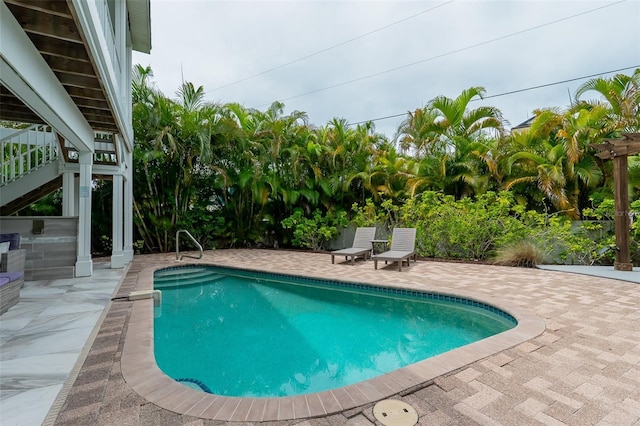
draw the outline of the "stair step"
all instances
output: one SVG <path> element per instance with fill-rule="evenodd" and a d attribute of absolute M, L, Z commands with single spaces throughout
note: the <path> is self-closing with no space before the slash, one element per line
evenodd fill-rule
<path fill-rule="evenodd" d="M 226 278 L 219 274 L 218 276 L 212 276 L 204 278 L 201 277 L 197 278 L 188 278 L 176 279 L 172 281 L 160 281 L 162 282 L 154 281 L 154 289 L 159 289 L 173 287 L 181 287 L 185 286 L 206 284 L 214 282 Z"/>
<path fill-rule="evenodd" d="M 209 268 L 196 268 L 191 267 L 187 268 L 179 268 L 156 271 L 153 276 L 157 279 L 158 278 L 180 276 L 187 274 L 206 273 L 213 273 Z"/>
<path fill-rule="evenodd" d="M 210 283 L 225 278 L 225 276 L 210 270 L 204 269 L 199 269 L 195 271 L 174 270 L 168 271 L 162 271 L 160 275 L 156 274 L 154 280 L 154 288 L 163 288 L 175 286 L 184 286 L 196 284 Z M 177 271 L 180 273 L 175 273 Z"/>
<path fill-rule="evenodd" d="M 178 271 L 178 273 L 162 274 L 156 274 L 154 277 L 154 282 L 164 282 L 180 280 L 185 279 L 195 279 L 200 278 L 204 279 L 212 274 L 217 275 L 215 272 L 205 269 L 193 271 L 189 270 Z"/>

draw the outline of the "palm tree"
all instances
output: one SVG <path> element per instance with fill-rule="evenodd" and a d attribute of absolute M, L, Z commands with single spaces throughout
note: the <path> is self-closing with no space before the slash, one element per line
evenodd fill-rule
<path fill-rule="evenodd" d="M 411 147 L 415 151 L 420 162 L 417 175 L 409 180 L 409 193 L 414 194 L 425 189 L 441 190 L 458 198 L 486 191 L 490 184 L 487 172 L 492 169 L 497 176 L 497 164 L 490 154 L 496 139 L 503 135 L 505 122 L 500 111 L 493 107 L 481 107 L 474 109 L 468 109 L 469 103 L 476 97 L 482 98 L 485 90 L 481 87 L 472 87 L 462 92 L 456 99 L 439 96 L 431 100 L 424 109 L 410 113 L 406 120 L 401 123 L 395 139 L 405 151 Z"/>
<path fill-rule="evenodd" d="M 367 196 L 372 193 L 371 178 L 370 173 L 376 147 L 386 139 L 381 135 L 376 133 L 372 123 L 365 123 L 352 128 L 345 119 L 335 118 L 315 132 L 317 136 L 313 147 L 317 150 L 319 155 L 314 156 L 317 173 L 322 190 L 322 202 L 327 209 L 333 209 L 337 206 L 342 207 L 352 205 L 355 201 L 364 203 Z"/>
<path fill-rule="evenodd" d="M 213 190 L 213 194 L 209 197 L 209 210 L 214 211 L 222 220 L 215 231 L 219 241 L 226 245 L 247 245 L 258 239 L 263 232 L 261 225 L 264 209 L 272 189 L 264 172 L 263 164 L 269 163 L 267 150 L 255 136 L 265 114 L 254 109 L 248 109 L 237 103 L 231 103 L 218 106 L 211 134 L 211 145 L 212 155 L 208 165 L 212 172 L 208 184 Z"/>
<path fill-rule="evenodd" d="M 575 108 L 583 108 L 588 110 L 597 109 L 606 109 L 606 115 L 601 118 L 609 124 L 599 127 L 608 130 L 599 132 L 601 137 L 619 137 L 621 133 L 628 133 L 640 132 L 640 68 L 635 70 L 631 76 L 618 74 L 611 78 L 596 78 L 588 81 L 578 88 L 575 95 L 576 103 Z M 638 161 L 639 155 L 629 157 L 630 172 L 629 177 L 630 188 L 640 188 L 638 181 Z M 605 177 L 604 186 L 610 189 L 612 183 L 610 179 L 611 175 L 610 166 L 599 159 L 595 159 Z M 584 94 L 594 92 L 599 94 L 602 98 L 587 101 L 579 100 Z"/>
<path fill-rule="evenodd" d="M 165 165 L 165 157 L 173 154 L 170 147 L 162 145 L 165 140 L 173 142 L 172 130 L 175 126 L 175 103 L 164 96 L 153 87 L 150 78 L 153 74 L 149 67 L 136 66 L 134 69 L 133 84 L 134 103 L 132 113 L 135 143 L 134 148 L 134 178 L 138 184 L 134 186 L 134 218 L 140 237 L 144 240 L 146 249 L 168 250 L 171 230 L 171 197 L 167 198 L 168 193 L 166 189 L 175 187 L 175 182 L 166 171 L 175 169 L 172 164 Z"/>
<path fill-rule="evenodd" d="M 620 132 L 636 132 L 640 131 L 640 67 L 630 76 L 622 74 L 618 74 L 610 79 L 604 78 L 598 78 L 592 79 L 586 82 L 578 88 L 575 94 L 575 99 L 577 104 L 585 103 L 595 106 L 603 104 L 608 106 L 609 110 L 609 118 L 613 126 Z M 580 99 L 585 93 L 594 91 L 602 95 L 602 100 L 580 101 Z"/>
<path fill-rule="evenodd" d="M 399 201 L 414 194 L 408 192 L 411 191 L 413 181 L 418 173 L 419 167 L 419 163 L 413 159 L 400 154 L 393 145 L 389 144 L 379 148 L 376 153 L 375 157 L 373 170 L 370 177 L 374 200 L 380 201 L 385 199 L 389 199 L 395 201 Z"/>
<path fill-rule="evenodd" d="M 570 217 L 579 218 L 582 207 L 581 202 L 585 201 L 583 195 L 600 183 L 602 174 L 594 158 L 587 150 L 588 144 L 595 142 L 608 134 L 603 118 L 606 112 L 602 107 L 587 109 L 570 110 L 563 113 L 552 109 L 535 111 L 536 116 L 528 130 L 512 134 L 509 139 L 509 144 L 513 154 L 509 156 L 508 168 L 509 176 L 504 188 L 509 190 L 523 183 L 535 183 L 537 188 L 558 210 L 566 212 Z M 531 202 L 533 194 L 528 194 Z"/>
<path fill-rule="evenodd" d="M 413 112 L 409 112 L 406 119 L 401 122 L 395 135 L 393 141 L 398 144 L 403 153 L 408 154 L 412 154 L 417 158 L 421 158 L 439 153 L 444 148 L 440 142 L 439 134 L 440 136 L 439 127 L 436 123 L 437 119 L 437 112 L 426 108 L 421 109 L 417 109 Z"/>
<path fill-rule="evenodd" d="M 475 97 L 482 99 L 486 89 L 478 86 L 464 90 L 457 98 L 453 99 L 442 96 L 438 96 L 429 102 L 427 108 L 436 113 L 435 122 L 438 126 L 440 135 L 447 143 L 447 148 L 455 149 L 458 138 L 474 139 L 482 135 L 503 136 L 505 122 L 499 109 L 487 106 L 469 110 L 468 105 Z"/>
<path fill-rule="evenodd" d="M 576 209 L 572 206 L 566 193 L 566 181 L 564 167 L 565 153 L 562 145 L 548 146 L 545 155 L 541 155 L 533 152 L 520 152 L 513 155 L 509 160 L 510 167 L 517 163 L 523 166 L 523 169 L 528 171 L 522 176 L 512 178 L 505 184 L 505 189 L 509 190 L 516 185 L 523 183 L 535 183 L 537 187 L 556 208 L 561 211 L 565 211 L 573 217 L 577 217 Z"/>
<path fill-rule="evenodd" d="M 379 148 L 388 144 L 388 141 L 384 135 L 376 133 L 374 124 L 370 122 L 360 124 L 354 129 L 352 129 L 352 142 L 349 161 L 350 167 L 348 186 L 349 194 L 354 202 L 365 203 L 366 197 L 372 194 L 370 182 L 372 180 L 367 176 L 367 171 L 372 169 L 375 155 Z"/>
<path fill-rule="evenodd" d="M 178 90 L 176 100 L 170 99 L 154 88 L 150 79 L 152 75 L 151 69 L 138 66 L 134 70 L 133 87 L 134 95 L 133 116 L 136 141 L 134 155 L 136 185 L 134 191 L 134 208 L 138 230 L 148 249 L 155 248 L 164 251 L 170 250 L 174 243 L 173 236 L 179 223 L 189 218 L 198 189 L 214 170 L 221 171 L 211 163 L 212 149 L 212 137 L 215 133 L 219 106 L 204 101 L 204 89 L 187 82 L 183 83 Z"/>
<path fill-rule="evenodd" d="M 601 160 L 595 157 L 589 145 L 599 143 L 605 138 L 615 136 L 615 129 L 609 120 L 607 108 L 601 105 L 597 105 L 592 107 L 582 108 L 576 111 L 576 107 L 570 109 L 562 116 L 562 127 L 558 131 L 556 136 L 563 145 L 567 156 L 567 166 L 566 170 L 568 195 L 572 204 L 578 208 L 579 213 L 582 209 L 581 201 L 586 202 L 588 198 L 587 193 L 601 183 L 605 174 L 605 169 Z"/>

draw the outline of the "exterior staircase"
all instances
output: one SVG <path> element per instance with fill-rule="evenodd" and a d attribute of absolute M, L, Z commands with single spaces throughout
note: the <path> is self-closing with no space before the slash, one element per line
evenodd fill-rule
<path fill-rule="evenodd" d="M 54 192 L 62 187 L 63 178 L 60 174 L 48 182 L 31 191 L 28 192 L 12 201 L 0 206 L 0 216 L 10 216 L 36 202 L 42 198 Z M 16 184 L 20 184 L 19 180 Z"/>
<path fill-rule="evenodd" d="M 75 277 L 77 267 L 79 222 L 78 216 L 46 217 L 15 216 L 16 213 L 47 195 L 63 187 L 63 173 L 68 172 L 79 173 L 79 152 L 73 145 L 65 141 L 48 126 L 42 125 L 33 125 L 22 129 L 0 128 L 0 216 L 2 220 L 2 227 L 25 236 L 22 240 L 21 246 L 27 251 L 25 266 L 25 278 L 31 280 Z M 92 179 L 110 179 L 109 171 L 119 167 L 119 151 L 111 138 L 95 135 Z M 40 228 L 47 231 L 36 234 L 33 230 L 36 222 L 41 223 Z"/>
<path fill-rule="evenodd" d="M 40 199 L 62 187 L 62 174 L 65 164 L 78 163 L 78 150 L 67 141 L 61 143 L 56 134 L 46 125 L 33 125 L 23 129 L 16 129 L 0 128 L 0 216 L 10 216 Z M 119 164 L 120 156 L 112 139 L 97 136 L 95 140 L 94 165 L 116 166 Z M 103 175 L 95 174 L 94 178 L 105 179 Z"/>
<path fill-rule="evenodd" d="M 50 127 L 43 125 L 33 125 L 26 128 L 18 129 L 0 128 L 0 215 L 4 216 L 12 214 L 53 191 L 61 186 L 61 179 L 58 165 L 59 155 L 59 145 L 55 134 Z"/>

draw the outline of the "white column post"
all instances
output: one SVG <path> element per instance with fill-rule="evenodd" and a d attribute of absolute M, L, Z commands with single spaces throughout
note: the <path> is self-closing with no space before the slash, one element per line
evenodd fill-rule
<path fill-rule="evenodd" d="M 93 156 L 91 152 L 85 151 L 79 152 L 79 167 L 80 171 L 79 188 L 79 212 L 77 261 L 75 267 L 75 273 L 76 277 L 92 276 L 91 243 L 91 203 L 92 181 L 92 162 Z"/>
<path fill-rule="evenodd" d="M 63 174 L 63 188 L 62 211 L 62 216 L 76 216 L 76 196 L 75 173 L 66 171 Z"/>
<path fill-rule="evenodd" d="M 112 269 L 123 268 L 125 263 L 125 259 L 123 253 L 123 179 L 122 175 L 113 175 L 112 208 L 112 252 L 110 265 Z"/>
<path fill-rule="evenodd" d="M 129 262 L 133 261 L 134 252 L 133 247 L 133 199 L 132 152 L 126 152 L 126 163 L 124 187 L 124 202 L 123 209 L 124 231 L 124 249 L 123 251 L 125 262 Z"/>

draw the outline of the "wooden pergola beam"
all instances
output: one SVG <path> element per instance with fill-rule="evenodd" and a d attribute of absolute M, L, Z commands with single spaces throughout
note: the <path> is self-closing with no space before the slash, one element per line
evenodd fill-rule
<path fill-rule="evenodd" d="M 622 271 L 633 271 L 633 266 L 631 261 L 630 244 L 629 237 L 631 220 L 629 208 L 628 183 L 628 156 L 640 153 L 640 133 L 625 133 L 622 138 L 605 140 L 603 144 L 591 145 L 597 151 L 595 155 L 601 159 L 613 161 L 614 183 L 615 216 L 614 218 L 616 242 L 616 259 L 614 263 L 614 269 Z"/>

